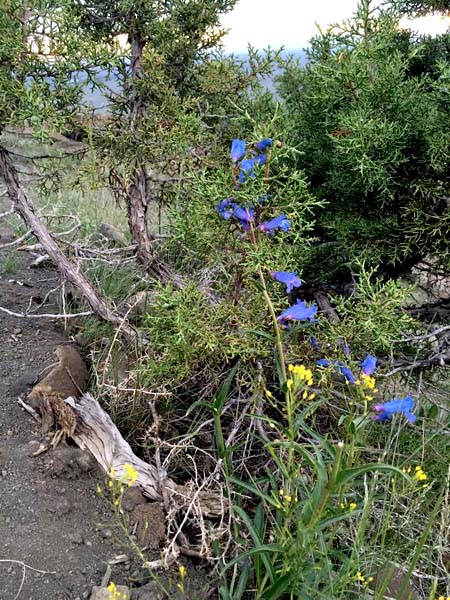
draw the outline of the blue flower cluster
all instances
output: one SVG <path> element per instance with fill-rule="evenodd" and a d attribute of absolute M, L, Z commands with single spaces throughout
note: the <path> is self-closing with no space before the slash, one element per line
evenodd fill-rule
<path fill-rule="evenodd" d="M 267 161 L 266 151 L 272 146 L 273 142 L 271 138 L 265 138 L 253 146 L 257 153 L 256 156 L 249 158 L 245 158 L 247 150 L 247 145 L 244 140 L 234 139 L 231 146 L 231 160 L 236 167 L 240 164 L 240 170 L 238 180 L 240 184 L 244 183 L 247 177 L 255 177 L 255 166 L 263 166 Z"/>
<path fill-rule="evenodd" d="M 411 412 L 414 407 L 414 401 L 412 397 L 408 396 L 401 399 L 397 399 L 384 403 L 373 405 L 371 409 L 378 413 L 374 416 L 375 420 L 382 421 L 388 420 L 394 415 L 401 412 L 411 423 L 415 422 L 416 416 Z M 350 368 L 340 361 L 330 361 L 326 359 L 321 359 L 315 362 L 318 365 L 326 368 L 333 367 L 335 371 L 343 375 L 346 383 L 354 385 L 358 383 L 357 379 Z M 376 371 L 377 358 L 368 354 L 360 364 L 360 375 L 369 377 Z M 348 353 L 344 351 L 348 356 L 349 348 Z"/>
<path fill-rule="evenodd" d="M 247 177 L 255 177 L 255 165 L 265 165 L 267 158 L 265 151 L 272 146 L 272 139 L 266 138 L 252 146 L 259 153 L 251 158 L 245 158 L 248 146 L 244 140 L 234 139 L 231 146 L 231 159 L 236 169 L 240 164 L 239 183 L 243 183 Z M 242 207 L 232 201 L 232 196 L 218 203 L 216 208 L 220 216 L 226 220 L 235 218 L 244 231 L 250 230 L 255 222 L 255 207 Z M 394 414 L 401 413 L 405 415 L 409 422 L 414 423 L 416 418 L 412 411 L 414 407 L 414 401 L 412 397 L 407 397 L 371 406 L 376 414 L 374 418 L 379 421 L 389 420 Z M 277 317 L 278 322 L 283 326 L 288 326 L 293 321 L 305 321 L 316 322 L 317 308 L 315 304 L 307 305 L 305 301 L 297 299 L 296 304 L 290 307 Z M 254 227 L 272 237 L 277 229 L 284 232 L 289 230 L 291 222 L 282 214 Z M 348 384 L 357 385 L 359 382 L 349 367 L 341 361 L 332 361 L 325 359 L 319 359 L 316 364 L 325 368 L 332 367 L 336 372 L 340 373 Z M 270 273 L 273 279 L 285 285 L 288 294 L 294 289 L 300 287 L 302 283 L 296 272 L 274 271 Z M 360 377 L 369 379 L 376 369 L 377 358 L 368 354 L 360 364 Z M 342 346 L 345 356 L 350 356 L 350 348 L 343 342 Z M 316 348 L 320 348 L 318 341 L 313 336 L 310 343 Z M 258 204 L 267 199 L 267 195 L 259 199 Z M 372 388 L 376 380 L 372 380 Z"/>
<path fill-rule="evenodd" d="M 253 145 L 257 151 L 262 153 L 258 154 L 252 158 L 244 159 L 246 152 L 246 142 L 238 139 L 233 140 L 231 147 L 231 160 L 236 167 L 240 164 L 239 182 L 244 183 L 246 176 L 255 177 L 255 166 L 265 164 L 267 160 L 267 156 L 263 153 L 272 146 L 272 140 L 268 137 Z M 232 201 L 232 196 L 219 202 L 216 208 L 221 217 L 227 220 L 233 217 L 238 221 L 240 226 L 247 232 L 250 228 L 250 223 L 254 223 L 255 219 L 255 207 L 242 207 Z M 279 230 L 283 232 L 289 231 L 290 223 L 285 214 L 275 217 L 268 221 L 260 223 L 257 228 L 270 236 L 274 235 L 275 231 Z M 257 201 L 258 205 L 264 202 L 268 198 L 267 193 Z"/>

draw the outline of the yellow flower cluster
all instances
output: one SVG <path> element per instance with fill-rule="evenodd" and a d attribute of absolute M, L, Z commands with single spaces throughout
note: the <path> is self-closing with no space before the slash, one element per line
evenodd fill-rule
<path fill-rule="evenodd" d="M 124 474 L 122 477 L 129 487 L 133 485 L 136 481 L 138 476 L 138 474 L 137 470 L 133 468 L 133 466 L 127 463 L 125 464 L 124 465 Z"/>
<path fill-rule="evenodd" d="M 352 512 L 356 509 L 357 505 L 355 502 L 350 502 L 348 505 L 349 511 Z M 347 504 L 345 503 L 340 503 L 340 508 L 344 510 L 345 509 L 347 508 Z"/>
<path fill-rule="evenodd" d="M 420 482 L 423 481 L 427 480 L 427 478 L 428 478 L 426 474 L 423 470 L 421 466 L 419 466 L 419 465 L 415 467 L 415 472 L 412 478 Z"/>
<path fill-rule="evenodd" d="M 112 582 L 108 585 L 107 590 L 109 594 L 109 600 L 127 600 L 128 596 L 128 594 L 124 592 L 123 594 L 119 592 L 115 584 L 115 583 Z"/>
<path fill-rule="evenodd" d="M 425 473 L 420 465 L 414 466 L 414 470 L 411 466 L 401 468 L 404 473 L 411 474 L 412 479 L 419 483 L 422 483 L 422 488 L 427 488 L 429 484 L 425 483 L 428 478 L 427 474 Z"/>
<path fill-rule="evenodd" d="M 373 394 L 377 394 L 378 390 L 376 387 L 376 380 L 372 377 L 363 373 L 362 373 L 359 379 L 355 383 L 355 385 L 360 386 L 364 393 L 366 393 L 365 398 L 368 401 L 373 401 Z"/>
<path fill-rule="evenodd" d="M 358 571 L 354 577 L 354 579 L 358 581 L 365 587 L 371 582 L 372 582 L 374 578 L 372 577 L 365 578 L 361 573 L 361 572 Z"/>
<path fill-rule="evenodd" d="M 445 597 L 441 595 L 441 596 L 438 597 L 437 600 L 450 600 L 450 596 Z"/>
<path fill-rule="evenodd" d="M 288 367 L 289 372 L 292 374 L 293 378 L 296 383 L 302 381 L 306 383 L 306 385 L 311 386 L 313 385 L 312 372 L 309 368 L 308 370 L 304 365 L 294 365 L 290 364 Z"/>
<path fill-rule="evenodd" d="M 363 373 L 362 373 L 360 377 L 360 385 L 368 390 L 370 390 L 377 394 L 378 391 L 376 388 L 376 382 L 375 378 L 372 377 Z"/>

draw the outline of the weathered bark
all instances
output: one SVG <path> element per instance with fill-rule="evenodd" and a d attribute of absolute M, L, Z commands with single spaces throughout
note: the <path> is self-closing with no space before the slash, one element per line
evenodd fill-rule
<path fill-rule="evenodd" d="M 148 230 L 148 213 L 149 203 L 148 184 L 149 178 L 144 160 L 137 157 L 131 176 L 131 181 L 125 193 L 126 199 L 128 223 L 133 243 L 137 248 L 137 260 L 148 272 L 166 281 L 170 281 L 176 287 L 181 287 L 183 283 L 182 278 L 174 274 L 170 269 L 157 255 L 155 248 L 155 239 Z M 137 32 L 131 39 L 132 52 L 131 65 L 131 79 L 129 88 L 131 109 L 130 114 L 130 132 L 137 132 L 145 116 L 146 104 L 139 87 L 139 81 L 142 77 L 142 55 L 146 43 Z"/>
<path fill-rule="evenodd" d="M 5 149 L 0 146 L 0 176 L 4 179 L 7 189 L 15 210 L 22 218 L 27 226 L 37 238 L 50 258 L 67 280 L 72 283 L 89 305 L 95 314 L 102 319 L 111 323 L 116 327 L 120 328 L 121 332 L 131 341 L 137 341 L 137 332 L 101 298 L 93 285 L 86 278 L 76 265 L 63 253 L 45 226 L 35 214 L 26 194 L 21 185 L 15 168 Z"/>
<path fill-rule="evenodd" d="M 145 165 L 136 162 L 132 175 L 130 184 L 126 192 L 128 222 L 133 243 L 137 245 L 137 259 L 147 269 L 156 259 L 153 247 L 154 238 L 149 234 L 147 220 L 148 204 L 147 175 Z M 145 112 L 145 105 L 144 100 L 138 88 L 138 82 L 142 75 L 142 55 L 146 43 L 138 33 L 131 39 L 132 49 L 130 93 L 131 97 L 130 131 L 135 133 L 142 122 Z"/>
<path fill-rule="evenodd" d="M 176 507 L 180 508 L 189 506 L 193 501 L 204 515 L 221 516 L 227 509 L 227 501 L 218 495 L 205 491 L 199 491 L 190 487 L 177 485 L 174 481 L 160 473 L 156 467 L 142 460 L 134 454 L 129 444 L 125 441 L 114 423 L 95 398 L 88 393 L 77 399 L 69 398 L 65 401 L 75 412 L 77 424 L 75 431 L 71 436 L 80 448 L 89 450 L 107 474 L 114 470 L 114 478 L 119 479 L 125 474 L 124 464 L 130 464 L 138 473 L 136 484 L 141 487 L 144 494 L 152 500 L 162 500 L 163 488 Z"/>

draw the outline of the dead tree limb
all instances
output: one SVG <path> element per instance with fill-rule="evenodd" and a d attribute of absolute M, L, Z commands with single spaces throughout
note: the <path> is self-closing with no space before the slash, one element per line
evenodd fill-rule
<path fill-rule="evenodd" d="M 135 455 L 130 446 L 124 439 L 114 423 L 95 398 L 87 393 L 78 399 L 70 398 L 66 399 L 66 403 L 74 410 L 77 423 L 75 431 L 71 436 L 80 448 L 89 450 L 103 469 L 108 474 L 114 469 L 114 477 L 119 479 L 125 475 L 124 465 L 129 464 L 138 472 L 137 483 L 142 489 L 144 494 L 152 500 L 161 500 L 163 495 L 160 485 L 164 485 L 164 492 L 177 507 L 185 507 L 191 504 L 194 498 L 202 515 L 220 516 L 227 510 L 226 501 L 218 495 L 207 491 L 199 491 L 191 487 L 178 485 L 167 476 L 161 484 L 161 475 L 155 466 L 144 461 Z"/>
<path fill-rule="evenodd" d="M 137 338 L 137 334 L 134 328 L 130 325 L 107 304 L 99 295 L 95 288 L 79 269 L 61 250 L 46 227 L 35 214 L 25 192 L 20 183 L 16 169 L 6 150 L 0 145 L 0 176 L 4 179 L 9 196 L 14 205 L 15 211 L 21 216 L 28 228 L 32 231 L 54 263 L 66 279 L 72 283 L 89 305 L 94 313 L 102 319 L 111 323 L 121 331 L 130 341 L 135 342 Z"/>

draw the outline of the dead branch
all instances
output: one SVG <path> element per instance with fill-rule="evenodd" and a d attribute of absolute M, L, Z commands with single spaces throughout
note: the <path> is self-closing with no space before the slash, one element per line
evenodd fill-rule
<path fill-rule="evenodd" d="M 438 367 L 442 368 L 450 364 L 450 351 L 442 352 L 429 356 L 428 358 L 410 361 L 404 360 L 394 362 L 394 369 L 387 373 L 379 374 L 379 376 L 384 378 L 389 377 L 399 372 L 406 371 L 421 370 L 432 367 Z"/>
<path fill-rule="evenodd" d="M 29 229 L 33 232 L 63 276 L 72 283 L 89 305 L 94 313 L 103 320 L 110 322 L 116 327 L 120 327 L 124 335 L 134 343 L 137 339 L 137 332 L 101 298 L 93 285 L 68 258 L 60 249 L 46 227 L 35 214 L 25 192 L 20 184 L 17 172 L 6 150 L 0 146 L 0 173 L 6 184 L 7 191 L 14 205 L 15 211 L 20 214 Z"/>
<path fill-rule="evenodd" d="M 203 515 L 220 516 L 227 510 L 223 500 L 218 495 L 205 491 L 200 491 L 184 486 L 180 486 L 166 476 L 162 482 L 157 468 L 136 456 L 109 416 L 101 407 L 97 400 L 88 393 L 76 400 L 72 397 L 65 400 L 74 411 L 77 421 L 77 427 L 72 436 L 81 449 L 89 449 L 107 475 L 114 469 L 114 475 L 118 480 L 125 475 L 124 465 L 129 464 L 138 472 L 137 483 L 142 489 L 144 494 L 153 500 L 162 500 L 160 486 L 164 485 L 167 494 L 171 501 L 178 506 L 189 506 L 194 499 Z"/>
<path fill-rule="evenodd" d="M 15 240 L 11 242 L 5 243 L 0 245 L 0 249 L 6 248 L 9 247 L 13 247 L 27 240 L 32 235 L 32 231 L 30 230 L 23 235 Z"/>
<path fill-rule="evenodd" d="M 5 313 L 11 316 L 19 318 L 29 318 L 34 319 L 38 318 L 61 319 L 66 319 L 82 317 L 90 316 L 94 314 L 92 311 L 87 311 L 78 313 L 68 314 L 65 313 L 61 314 L 43 314 L 25 313 L 21 313 L 10 311 L 10 310 L 0 306 L 0 311 Z"/>
<path fill-rule="evenodd" d="M 448 331 L 450 332 L 450 326 L 444 326 L 435 330 L 423 335 L 408 337 L 410 338 L 402 338 L 398 340 L 393 340 L 393 343 L 402 343 L 418 341 L 424 341 L 430 338 L 436 338 L 440 336 Z"/>

